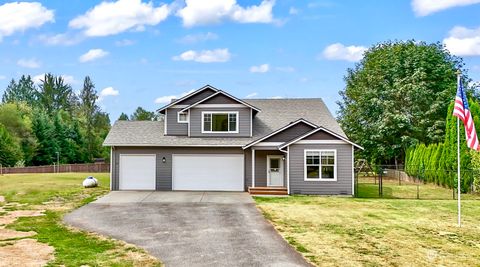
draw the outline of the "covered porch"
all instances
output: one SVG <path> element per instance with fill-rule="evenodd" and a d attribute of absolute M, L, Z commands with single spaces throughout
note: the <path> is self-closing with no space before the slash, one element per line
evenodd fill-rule
<path fill-rule="evenodd" d="M 281 151 L 275 146 L 253 146 L 247 154 L 246 161 L 246 166 L 250 166 L 250 170 L 247 170 L 247 178 L 248 192 L 253 195 L 288 195 L 288 155 L 287 151 Z"/>

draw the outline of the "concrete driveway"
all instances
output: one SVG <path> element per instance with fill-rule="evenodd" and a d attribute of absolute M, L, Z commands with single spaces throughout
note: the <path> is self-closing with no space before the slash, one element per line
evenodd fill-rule
<path fill-rule="evenodd" d="M 220 192 L 154 192 L 116 191 L 74 211 L 63 218 L 65 222 L 73 226 L 87 230 L 96 232 L 140 246 L 161 260 L 168 266 L 310 266 L 299 253 L 290 247 L 287 243 L 263 217 L 257 209 L 251 197 L 246 193 Z"/>

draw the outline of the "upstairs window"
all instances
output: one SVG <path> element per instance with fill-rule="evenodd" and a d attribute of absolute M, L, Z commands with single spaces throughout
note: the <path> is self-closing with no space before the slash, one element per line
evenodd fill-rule
<path fill-rule="evenodd" d="M 188 123 L 188 111 L 184 112 L 178 112 L 177 122 L 180 123 Z"/>
<path fill-rule="evenodd" d="M 307 181 L 337 181 L 336 172 L 336 150 L 305 150 L 305 165 L 304 172 L 305 170 L 305 175 L 304 179 Z"/>
<path fill-rule="evenodd" d="M 238 133 L 238 112 L 202 112 L 202 121 L 203 119 L 202 126 L 203 124 L 202 133 Z"/>

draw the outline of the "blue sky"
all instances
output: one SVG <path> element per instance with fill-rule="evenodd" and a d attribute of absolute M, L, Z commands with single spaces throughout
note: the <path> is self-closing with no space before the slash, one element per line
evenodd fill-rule
<path fill-rule="evenodd" d="M 182 1 L 152 1 L 128 0 L 110 1 L 53 0 L 36 2 L 0 2 L 0 94 L 11 79 L 27 74 L 37 77 L 47 72 L 65 76 L 75 90 L 79 90 L 86 75 L 91 77 L 101 95 L 100 105 L 110 116 L 112 121 L 116 120 L 121 112 L 132 113 L 138 105 L 150 110 L 160 108 L 172 97 L 181 95 L 207 84 L 227 91 L 238 97 L 268 98 L 277 97 L 322 97 L 332 112 L 337 110 L 338 93 L 344 86 L 343 78 L 347 68 L 352 67 L 366 48 L 381 41 L 414 39 L 430 42 L 443 42 L 452 53 L 463 57 L 470 76 L 477 82 L 480 77 L 480 0 L 444 0 L 382 1 L 372 0 L 318 1 L 268 0 L 242 1 L 238 0 Z"/>

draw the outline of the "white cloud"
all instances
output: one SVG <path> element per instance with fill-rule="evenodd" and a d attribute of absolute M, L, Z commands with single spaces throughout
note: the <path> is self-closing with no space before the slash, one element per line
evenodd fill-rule
<path fill-rule="evenodd" d="M 299 9 L 298 9 L 294 7 L 290 7 L 289 12 L 290 15 L 297 15 L 299 13 Z"/>
<path fill-rule="evenodd" d="M 115 42 L 115 45 L 118 46 L 130 46 L 136 43 L 134 40 L 126 39 L 121 39 L 123 40 L 119 40 Z"/>
<path fill-rule="evenodd" d="M 165 104 L 170 103 L 172 99 L 177 99 L 189 94 L 195 91 L 196 90 L 189 90 L 191 91 L 180 93 L 182 94 L 176 95 L 162 96 L 155 99 L 154 103 L 161 104 Z"/>
<path fill-rule="evenodd" d="M 174 56 L 172 60 L 181 61 L 193 61 L 203 63 L 222 62 L 226 62 L 230 60 L 231 56 L 229 50 L 225 48 L 226 49 L 205 50 L 199 51 L 189 50 L 183 53 L 178 56 Z"/>
<path fill-rule="evenodd" d="M 323 53 L 322 53 L 325 58 L 329 60 L 344 60 L 353 62 L 361 60 L 363 58 L 363 54 L 367 49 L 366 47 L 362 46 L 346 46 L 340 43 L 336 43 L 328 46 L 324 49 Z"/>
<path fill-rule="evenodd" d="M 463 27 L 456 26 L 450 31 L 448 37 L 443 40 L 445 47 L 453 54 L 459 56 L 480 56 L 480 27 L 475 29 L 470 29 Z"/>
<path fill-rule="evenodd" d="M 72 28 L 84 30 L 85 35 L 90 36 L 105 36 L 117 34 L 128 30 L 139 31 L 144 30 L 146 25 L 156 25 L 167 18 L 170 11 L 168 5 L 164 4 L 155 8 L 152 2 L 142 3 L 141 0 L 119 0 L 115 2 L 103 2 L 97 5 L 82 15 L 75 18 L 69 22 L 69 26 Z"/>
<path fill-rule="evenodd" d="M 60 75 L 63 79 L 66 84 L 70 84 L 70 85 L 78 83 L 77 82 L 72 75 Z M 32 81 L 36 84 L 41 84 L 43 79 L 44 79 L 45 75 L 45 73 L 37 75 L 36 75 L 32 77 Z"/>
<path fill-rule="evenodd" d="M 276 67 L 275 69 L 280 72 L 295 72 L 295 68 L 294 68 L 290 66 L 285 66 L 287 67 Z"/>
<path fill-rule="evenodd" d="M 256 92 L 254 92 L 249 94 L 244 98 L 252 98 L 257 96 L 259 94 Z"/>
<path fill-rule="evenodd" d="M 45 34 L 40 35 L 37 37 L 39 41 L 47 45 L 53 46 L 58 45 L 69 46 L 74 45 L 80 42 L 84 39 L 84 37 L 80 35 L 73 35 L 66 33 L 62 33 L 60 34 L 49 35 Z"/>
<path fill-rule="evenodd" d="M 0 42 L 4 36 L 9 36 L 18 31 L 22 32 L 30 28 L 37 28 L 48 22 L 54 22 L 54 11 L 46 8 L 40 3 L 36 2 L 14 2 L 10 3 L 7 3 L 0 6 Z"/>
<path fill-rule="evenodd" d="M 281 96 L 274 96 L 270 97 L 270 99 L 282 99 L 285 97 Z"/>
<path fill-rule="evenodd" d="M 465 6 L 480 3 L 480 0 L 412 0 L 411 4 L 414 12 L 418 16 L 426 16 L 436 12 L 455 7 Z"/>
<path fill-rule="evenodd" d="M 214 33 L 208 32 L 206 33 L 202 33 L 187 35 L 183 37 L 179 40 L 180 43 L 187 44 L 191 44 L 195 43 L 208 41 L 210 40 L 214 40 L 218 39 L 218 35 Z"/>
<path fill-rule="evenodd" d="M 270 68 L 269 64 L 262 64 L 258 66 L 251 66 L 249 70 L 252 73 L 265 73 L 269 71 L 270 69 Z"/>
<path fill-rule="evenodd" d="M 82 55 L 79 57 L 79 61 L 83 63 L 99 59 L 108 55 L 110 53 L 101 49 L 91 49 L 86 53 Z"/>
<path fill-rule="evenodd" d="M 107 87 L 100 91 L 98 100 L 101 101 L 106 97 L 109 96 L 117 96 L 119 95 L 119 91 L 114 89 L 113 87 Z"/>
<path fill-rule="evenodd" d="M 181 17 L 183 21 L 183 25 L 187 27 L 191 27 L 200 25 L 215 24 L 222 22 L 224 20 L 229 20 L 241 23 L 271 23 L 276 21 L 273 18 L 272 9 L 275 3 L 275 0 L 264 0 L 258 5 L 254 5 L 246 7 L 242 7 L 237 4 L 236 0 L 210 0 L 207 5 L 204 1 L 192 0 L 186 0 L 184 7 L 177 11 L 177 16 Z"/>
<path fill-rule="evenodd" d="M 28 68 L 39 68 L 41 66 L 41 62 L 40 62 L 34 58 L 30 58 L 32 59 L 21 59 L 17 61 L 17 65 L 21 67 Z"/>

